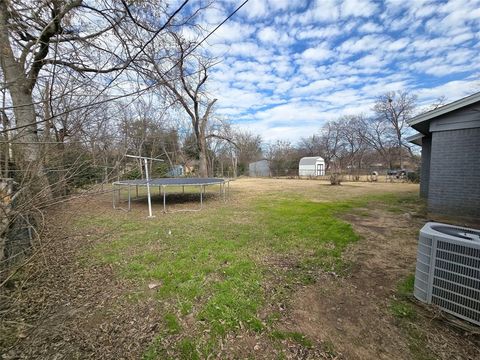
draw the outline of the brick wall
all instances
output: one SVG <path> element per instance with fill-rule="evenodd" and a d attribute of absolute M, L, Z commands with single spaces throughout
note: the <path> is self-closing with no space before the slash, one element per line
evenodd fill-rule
<path fill-rule="evenodd" d="M 424 198 L 428 197 L 429 182 L 430 174 L 431 149 L 431 137 L 423 137 L 422 140 L 421 163 L 420 186 L 420 196 Z"/>
<path fill-rule="evenodd" d="M 428 209 L 430 213 L 461 218 L 468 218 L 480 222 L 480 128 L 467 129 L 432 132 L 430 171 L 428 190 Z"/>

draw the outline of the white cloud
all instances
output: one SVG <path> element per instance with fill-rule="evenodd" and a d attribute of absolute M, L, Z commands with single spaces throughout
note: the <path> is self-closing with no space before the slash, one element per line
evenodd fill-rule
<path fill-rule="evenodd" d="M 355 53 L 367 51 L 384 47 L 384 43 L 389 42 L 390 38 L 384 35 L 367 35 L 360 38 L 351 38 L 347 40 L 340 45 L 339 50 L 344 52 L 348 54 L 349 53 Z"/>
<path fill-rule="evenodd" d="M 314 0 L 307 2 L 300 0 L 251 0 L 238 16 L 226 23 L 226 27 L 208 43 L 217 44 L 208 50 L 224 61 L 211 70 L 208 91 L 218 99 L 217 112 L 235 121 L 237 125 L 261 134 L 266 140 L 287 139 L 294 141 L 301 137 L 310 135 L 320 128 L 323 123 L 346 114 L 369 113 L 375 98 L 386 91 L 405 89 L 419 95 L 420 104 L 427 103 L 442 95 L 453 100 L 480 90 L 480 80 L 472 76 L 480 71 L 480 63 L 473 61 L 480 56 L 480 0 L 451 0 L 447 2 L 432 0 L 386 0 L 381 6 L 378 1 L 354 0 Z M 220 0 L 219 12 L 208 15 L 212 23 L 238 4 L 232 0 Z"/>
<path fill-rule="evenodd" d="M 373 15 L 377 9 L 378 6 L 373 2 L 368 0 L 345 0 L 341 6 L 341 13 L 342 17 L 369 17 Z"/>
<path fill-rule="evenodd" d="M 383 27 L 380 25 L 376 23 L 372 22 L 368 22 L 359 26 L 358 30 L 363 33 L 378 33 L 383 31 Z"/>
<path fill-rule="evenodd" d="M 258 32 L 257 36 L 263 43 L 276 46 L 280 44 L 285 45 L 291 44 L 294 40 L 285 32 L 280 32 L 276 31 L 273 27 L 265 27 Z"/>
<path fill-rule="evenodd" d="M 429 88 L 424 88 L 416 89 L 415 92 L 419 97 L 420 102 L 430 103 L 434 100 L 443 96 L 445 96 L 447 103 L 469 95 L 475 92 L 480 91 L 480 80 L 470 78 L 465 80 L 457 80 L 451 81 L 435 87 Z"/>
<path fill-rule="evenodd" d="M 390 51 L 399 51 L 407 47 L 407 44 L 408 46 L 410 42 L 409 39 L 402 38 L 391 42 L 388 42 L 386 45 L 386 49 Z"/>
<path fill-rule="evenodd" d="M 248 39 L 255 31 L 255 27 L 251 25 L 247 24 L 242 24 L 235 21 L 226 23 L 215 32 L 211 38 L 211 41 L 217 43 L 224 43 L 228 44 L 233 43 L 239 41 L 244 41 Z"/>
<path fill-rule="evenodd" d="M 328 79 L 322 79 L 320 80 L 316 80 L 305 86 L 296 88 L 292 90 L 292 95 L 297 96 L 313 95 L 319 91 L 320 90 L 331 89 L 335 87 L 335 83 L 332 81 Z"/>
<path fill-rule="evenodd" d="M 268 13 L 268 4 L 263 0 L 251 0 L 241 9 L 242 13 L 247 15 L 248 17 L 255 18 L 266 16 Z"/>
<path fill-rule="evenodd" d="M 334 25 L 322 27 L 321 28 L 309 27 L 304 28 L 296 34 L 297 39 L 301 40 L 308 39 L 327 39 L 336 36 L 340 35 L 342 32 L 338 26 Z"/>
<path fill-rule="evenodd" d="M 332 54 L 331 50 L 324 46 L 320 45 L 316 46 L 318 47 L 314 47 L 306 49 L 301 55 L 303 59 L 313 61 L 320 61 L 328 59 L 331 55 Z"/>
<path fill-rule="evenodd" d="M 334 0 L 317 0 L 313 2 L 313 5 L 309 9 L 299 16 L 299 21 L 304 24 L 313 22 L 317 21 L 323 23 L 334 22 L 339 19 L 340 14 L 340 10 L 338 5 L 338 1 Z"/>

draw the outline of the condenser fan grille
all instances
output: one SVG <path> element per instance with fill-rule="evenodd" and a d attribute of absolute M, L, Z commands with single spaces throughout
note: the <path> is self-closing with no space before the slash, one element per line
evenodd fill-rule
<path fill-rule="evenodd" d="M 464 317 L 480 322 L 480 285 L 477 279 L 480 279 L 480 250 L 471 248 L 464 246 L 443 241 L 437 241 L 437 249 L 435 259 L 435 268 L 432 289 L 432 303 L 433 303 Z"/>

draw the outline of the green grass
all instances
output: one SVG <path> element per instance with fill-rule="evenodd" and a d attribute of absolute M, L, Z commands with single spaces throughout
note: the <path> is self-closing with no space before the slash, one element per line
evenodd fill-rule
<path fill-rule="evenodd" d="M 407 277 L 401 282 L 397 286 L 397 299 L 391 301 L 390 310 L 393 315 L 398 318 L 405 318 L 413 320 L 416 316 L 415 308 L 413 304 L 410 300 L 413 297 L 414 283 L 415 278 L 413 273 Z"/>
<path fill-rule="evenodd" d="M 310 340 L 304 335 L 298 332 L 293 332 L 283 331 L 273 330 L 270 335 L 273 339 L 282 340 L 289 339 L 307 348 L 309 348 L 313 346 L 313 342 Z"/>
<path fill-rule="evenodd" d="M 171 313 L 166 313 L 168 314 L 165 314 L 164 318 L 166 325 L 166 331 L 169 333 L 174 334 L 178 333 L 182 330 L 181 326 L 178 321 L 176 316 L 175 315 Z"/>
<path fill-rule="evenodd" d="M 403 281 L 398 284 L 397 291 L 399 295 L 400 296 L 404 298 L 411 298 L 413 295 L 414 288 L 415 276 L 414 274 L 409 274 Z"/>
<path fill-rule="evenodd" d="M 392 313 L 395 317 L 400 318 L 415 319 L 416 315 L 415 309 L 414 308 L 412 304 L 407 303 L 403 301 L 392 301 L 390 305 L 390 309 Z"/>
<path fill-rule="evenodd" d="M 390 311 L 394 317 L 398 320 L 398 324 L 406 335 L 409 348 L 413 357 L 420 360 L 432 360 L 436 358 L 431 351 L 426 345 L 427 344 L 426 335 L 417 324 L 418 318 L 415 304 L 411 301 L 413 297 L 415 274 L 410 274 L 402 281 L 397 286 L 397 293 L 396 299 L 391 301 L 390 306 Z"/>
<path fill-rule="evenodd" d="M 298 333 L 283 333 L 275 330 L 275 320 L 264 322 L 257 315 L 269 300 L 286 300 L 294 284 L 309 284 L 315 282 L 314 269 L 341 271 L 345 266 L 341 256 L 346 247 L 359 238 L 350 225 L 338 217 L 342 214 L 377 201 L 395 208 L 404 201 L 409 202 L 410 195 L 383 195 L 363 197 L 348 201 L 330 202 L 313 202 L 302 197 L 289 194 L 273 196 L 269 195 L 240 205 L 206 209 L 197 213 L 179 213 L 162 215 L 153 220 L 128 216 L 118 217 L 93 215 L 79 219 L 75 226 L 85 229 L 94 228 L 109 235 L 84 257 L 100 263 L 113 265 L 118 275 L 135 283 L 139 289 L 145 289 L 145 296 L 154 296 L 162 305 L 160 310 L 164 313 L 164 327 L 145 354 L 145 359 L 166 358 L 166 344 L 180 358 L 194 359 L 214 351 L 218 338 L 243 329 L 254 332 L 270 332 L 272 338 L 286 337 L 306 347 L 311 346 L 311 342 Z M 186 335 L 177 316 L 195 316 L 195 326 Z M 285 267 L 272 266 L 269 262 L 277 258 L 288 260 Z M 275 296 L 265 292 L 266 283 L 273 283 Z M 152 292 L 147 290 L 148 283 L 154 281 L 161 285 Z M 142 299 L 140 290 L 130 297 L 133 301 Z M 396 307 L 395 312 L 407 311 Z"/>

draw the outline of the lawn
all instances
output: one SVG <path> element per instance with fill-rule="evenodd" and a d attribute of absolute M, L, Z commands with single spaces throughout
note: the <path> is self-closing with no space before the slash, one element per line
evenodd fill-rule
<path fill-rule="evenodd" d="M 249 190 L 257 194 L 243 197 L 239 196 L 248 186 L 237 189 L 232 184 L 232 199 L 224 204 L 213 198 L 202 212 L 182 212 L 171 214 L 160 214 L 154 219 L 145 219 L 141 212 L 115 214 L 111 213 L 84 215 L 75 222 L 75 226 L 83 231 L 94 228 L 110 235 L 109 239 L 99 243 L 85 255 L 84 260 L 88 267 L 96 263 L 113 266 L 117 275 L 135 284 L 135 290 L 128 294 L 135 301 L 141 301 L 145 297 L 156 297 L 163 316 L 163 323 L 156 337 L 144 354 L 144 358 L 204 358 L 217 351 L 219 340 L 230 334 L 244 331 L 264 334 L 273 341 L 289 338 L 303 346 L 308 346 L 309 342 L 301 334 L 278 331 L 274 318 L 279 315 L 274 311 L 265 314 L 264 309 L 274 302 L 285 303 L 294 287 L 314 283 L 317 270 L 339 273 L 347 270 L 348 264 L 342 260 L 342 253 L 347 246 L 360 238 L 349 223 L 341 219 L 341 215 L 377 203 L 388 204 L 393 211 L 398 203 L 416 201 L 416 188 L 412 186 L 391 187 L 379 193 L 370 187 L 365 194 L 354 186 L 332 187 L 316 182 L 309 182 L 315 193 L 311 193 L 303 186 L 297 189 L 293 186 L 282 191 L 274 189 Z M 194 317 L 194 323 L 189 329 L 184 329 L 185 319 Z M 149 285 L 156 288 L 150 292 Z"/>
<path fill-rule="evenodd" d="M 211 189 L 202 210 L 197 212 L 199 197 L 190 193 L 166 198 L 170 213 L 161 213 L 163 204 L 158 194 L 154 200 L 154 218 L 147 218 L 147 201 L 134 201 L 130 212 L 111 209 L 111 193 L 83 198 L 52 210 L 51 240 L 46 243 L 42 253 L 12 279 L 8 297 L 14 300 L 0 325 L 1 350 L 11 358 L 206 359 L 299 359 L 339 358 L 382 359 L 475 358 L 480 352 L 476 338 L 463 336 L 413 301 L 411 294 L 418 230 L 425 221 L 423 204 L 418 197 L 418 185 L 397 183 L 346 183 L 334 187 L 320 181 L 284 179 L 245 179 L 232 181 L 229 199 L 225 203 L 216 189 Z"/>

